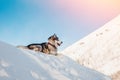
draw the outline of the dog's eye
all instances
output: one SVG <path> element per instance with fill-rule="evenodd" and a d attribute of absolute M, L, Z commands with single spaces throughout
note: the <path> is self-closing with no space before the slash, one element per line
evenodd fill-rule
<path fill-rule="evenodd" d="M 53 40 L 56 40 L 54 37 Z"/>
<path fill-rule="evenodd" d="M 57 38 L 53 38 L 53 40 L 60 40 Z"/>

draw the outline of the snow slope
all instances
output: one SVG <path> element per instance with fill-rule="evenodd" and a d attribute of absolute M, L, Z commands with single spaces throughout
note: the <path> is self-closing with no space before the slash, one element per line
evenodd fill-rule
<path fill-rule="evenodd" d="M 118 72 L 119 70 L 120 72 L 120 15 L 118 16 L 117 17 L 94 32 L 90 34 L 84 38 L 80 40 L 74 44 L 64 50 L 63 53 L 67 56 L 80 63 L 80 64 L 90 68 L 94 69 L 103 73 L 107 75 L 111 75 Z"/>
<path fill-rule="evenodd" d="M 46 55 L 41 53 L 37 53 L 33 51 L 27 50 L 23 50 L 17 49 L 17 48 L 5 43 L 1 42 L 0 43 L 0 80 L 111 80 L 110 78 L 98 72 L 81 66 L 70 59 L 68 57 L 64 56 L 61 55 L 61 56 Z"/>

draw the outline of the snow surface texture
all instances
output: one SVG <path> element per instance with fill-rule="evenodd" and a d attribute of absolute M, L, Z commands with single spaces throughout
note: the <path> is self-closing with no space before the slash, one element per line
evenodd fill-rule
<path fill-rule="evenodd" d="M 28 50 L 18 49 L 17 48 L 2 42 L 0 42 L 0 80 L 111 80 L 110 78 L 98 72 L 81 66 L 69 58 L 65 56 L 58 56 L 48 55 L 41 53 L 37 53 L 33 51 Z"/>
<path fill-rule="evenodd" d="M 108 23 L 104 25 L 104 26 L 92 33 L 86 37 L 77 42 L 64 50 L 63 53 L 67 56 L 71 58 L 76 61 L 82 65 L 83 65 L 90 68 L 94 69 L 107 75 L 111 75 L 118 72 L 119 70 L 120 72 L 120 14 L 119 16 Z"/>

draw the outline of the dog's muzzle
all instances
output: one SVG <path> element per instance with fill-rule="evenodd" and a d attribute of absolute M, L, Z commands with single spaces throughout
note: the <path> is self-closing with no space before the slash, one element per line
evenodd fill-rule
<path fill-rule="evenodd" d="M 64 42 L 60 41 L 56 44 L 59 46 Z"/>

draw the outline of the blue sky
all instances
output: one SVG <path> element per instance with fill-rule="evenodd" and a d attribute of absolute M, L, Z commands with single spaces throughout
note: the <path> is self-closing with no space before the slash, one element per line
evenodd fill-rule
<path fill-rule="evenodd" d="M 117 11 L 113 14 L 109 15 L 105 15 L 101 14 L 102 17 L 97 16 L 99 15 L 100 14 L 96 13 L 97 17 L 91 13 L 87 13 L 85 12 L 91 10 L 87 8 L 82 8 L 82 6 L 78 6 L 80 7 L 75 11 L 76 7 L 75 4 L 77 4 L 72 2 L 68 4 L 69 0 L 65 0 L 68 3 L 65 3 L 63 4 L 64 0 L 63 2 L 58 2 L 61 0 L 52 0 L 43 1 L 41 0 L 0 0 L 0 40 L 16 46 L 17 45 L 26 45 L 32 43 L 40 43 L 46 41 L 49 36 L 55 33 L 57 34 L 64 43 L 63 44 L 60 48 L 60 50 L 62 50 L 80 39 L 103 25 L 114 17 L 118 15 L 120 11 L 120 10 Z M 100 12 L 105 14 L 108 12 L 104 12 L 104 9 L 103 12 Z M 113 8 L 118 9 L 119 9 L 118 6 Z M 76 11 L 78 11 L 80 12 L 76 12 Z M 57 3 L 62 3 L 60 4 Z M 75 5 L 75 10 L 74 8 Z"/>

